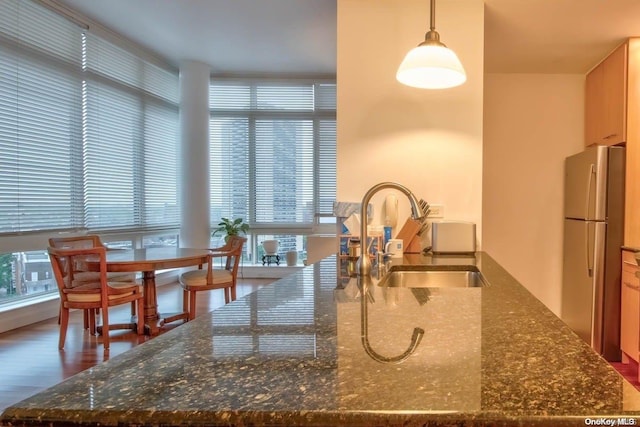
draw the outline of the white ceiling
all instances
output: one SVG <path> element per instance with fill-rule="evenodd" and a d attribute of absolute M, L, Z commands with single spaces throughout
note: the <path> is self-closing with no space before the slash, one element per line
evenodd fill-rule
<path fill-rule="evenodd" d="M 155 52 L 177 66 L 183 60 L 196 60 L 212 65 L 212 73 L 223 74 L 233 73 L 248 74 L 264 73 L 293 74 L 336 75 L 336 0 L 57 0 L 115 32 L 120 34 Z"/>
<path fill-rule="evenodd" d="M 640 0 L 485 0 L 485 72 L 527 73 L 585 73 L 595 65 L 627 37 L 640 36 Z"/>
<path fill-rule="evenodd" d="M 148 48 L 177 65 L 183 60 L 197 60 L 210 64 L 215 74 L 255 74 L 259 73 L 333 75 L 336 68 L 336 0 L 57 0 L 104 26 Z M 640 34 L 640 0 L 485 0 L 485 70 L 489 72 L 542 73 L 585 73 L 626 37 Z"/>

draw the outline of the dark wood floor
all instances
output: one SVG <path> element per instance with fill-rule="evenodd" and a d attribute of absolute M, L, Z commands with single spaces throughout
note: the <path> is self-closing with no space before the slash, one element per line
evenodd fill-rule
<path fill-rule="evenodd" d="M 57 348 L 59 329 L 57 318 L 51 319 L 0 334 L 0 412 L 10 405 L 60 382 L 66 378 L 124 352 L 150 339 L 145 336 L 138 337 L 133 331 L 112 331 L 109 355 L 105 357 L 100 337 L 92 336 L 82 328 L 82 314 L 78 311 L 72 312 L 64 350 L 60 351 Z M 158 305 L 165 312 L 180 311 L 182 302 L 182 290 L 177 284 L 158 287 Z M 222 289 L 217 291 L 203 292 L 198 296 L 197 313 L 207 312 L 223 305 L 224 299 Z M 271 282 L 271 279 L 241 279 L 236 292 L 239 298 Z M 110 323 L 126 319 L 130 312 L 129 304 L 110 309 Z M 183 322 L 179 321 L 167 327 L 177 327 Z"/>

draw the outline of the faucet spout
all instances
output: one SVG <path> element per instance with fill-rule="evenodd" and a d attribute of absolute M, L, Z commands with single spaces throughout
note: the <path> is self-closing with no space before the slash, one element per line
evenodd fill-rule
<path fill-rule="evenodd" d="M 415 196 L 408 188 L 400 184 L 392 182 L 382 182 L 371 187 L 364 195 L 361 206 L 361 233 L 360 233 L 362 248 L 359 263 L 359 275 L 369 275 L 371 271 L 371 261 L 368 254 L 367 209 L 369 203 L 374 194 L 383 189 L 395 189 L 406 195 L 410 202 L 412 214 L 411 215 L 413 219 L 421 219 L 427 215 Z"/>

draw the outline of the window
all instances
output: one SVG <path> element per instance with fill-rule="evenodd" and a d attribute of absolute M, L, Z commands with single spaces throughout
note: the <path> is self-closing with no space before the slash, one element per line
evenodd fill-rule
<path fill-rule="evenodd" d="M 76 155 L 81 147 L 81 42 L 82 34 L 80 28 L 52 12 L 28 1 L 7 0 L 0 2 L 0 233 L 29 231 L 47 228 L 75 228 L 81 226 L 82 177 L 68 173 L 81 168 L 82 157 Z"/>
<path fill-rule="evenodd" d="M 84 182 L 84 225 L 90 229 L 146 229 L 160 226 L 174 227 L 179 224 L 177 164 L 178 158 L 178 93 L 177 74 L 141 59 L 132 53 L 88 32 L 84 38 L 86 54 L 84 60 L 85 81 L 83 110 Z"/>
<path fill-rule="evenodd" d="M 51 290 L 45 247 L 47 233 L 56 230 L 87 230 L 93 232 L 121 232 L 123 248 L 144 233 L 158 237 L 162 244 L 172 244 L 179 223 L 178 194 L 178 72 L 143 53 L 134 46 L 112 41 L 32 0 L 1 0 L 0 5 L 0 244 L 0 298 L 33 295 Z M 158 244 L 153 237 L 144 244 Z"/>
<path fill-rule="evenodd" d="M 245 81 L 218 79 L 213 78 L 210 88 L 210 159 L 211 223 L 216 225 L 221 217 L 235 218 L 242 217 L 261 235 L 280 236 L 295 244 L 296 237 L 291 235 L 294 230 L 301 234 L 309 233 L 320 215 L 331 215 L 336 192 L 336 146 L 335 81 Z"/>
<path fill-rule="evenodd" d="M 51 292 L 57 291 L 57 286 L 55 282 L 47 251 L 35 251 L 0 254 L 0 301 L 6 300 L 10 299 L 14 301 L 23 298 L 36 296 Z"/>
<path fill-rule="evenodd" d="M 0 234 L 75 229 L 106 230 L 142 230 L 177 227 L 179 220 L 177 201 L 178 186 L 178 72 L 145 59 L 96 35 L 35 2 L 20 0 L 3 0 L 0 4 Z"/>

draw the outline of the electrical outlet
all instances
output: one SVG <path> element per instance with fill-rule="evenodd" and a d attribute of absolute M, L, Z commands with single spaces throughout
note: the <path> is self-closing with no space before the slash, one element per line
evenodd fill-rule
<path fill-rule="evenodd" d="M 429 205 L 429 211 L 428 218 L 444 218 L 444 205 Z"/>

